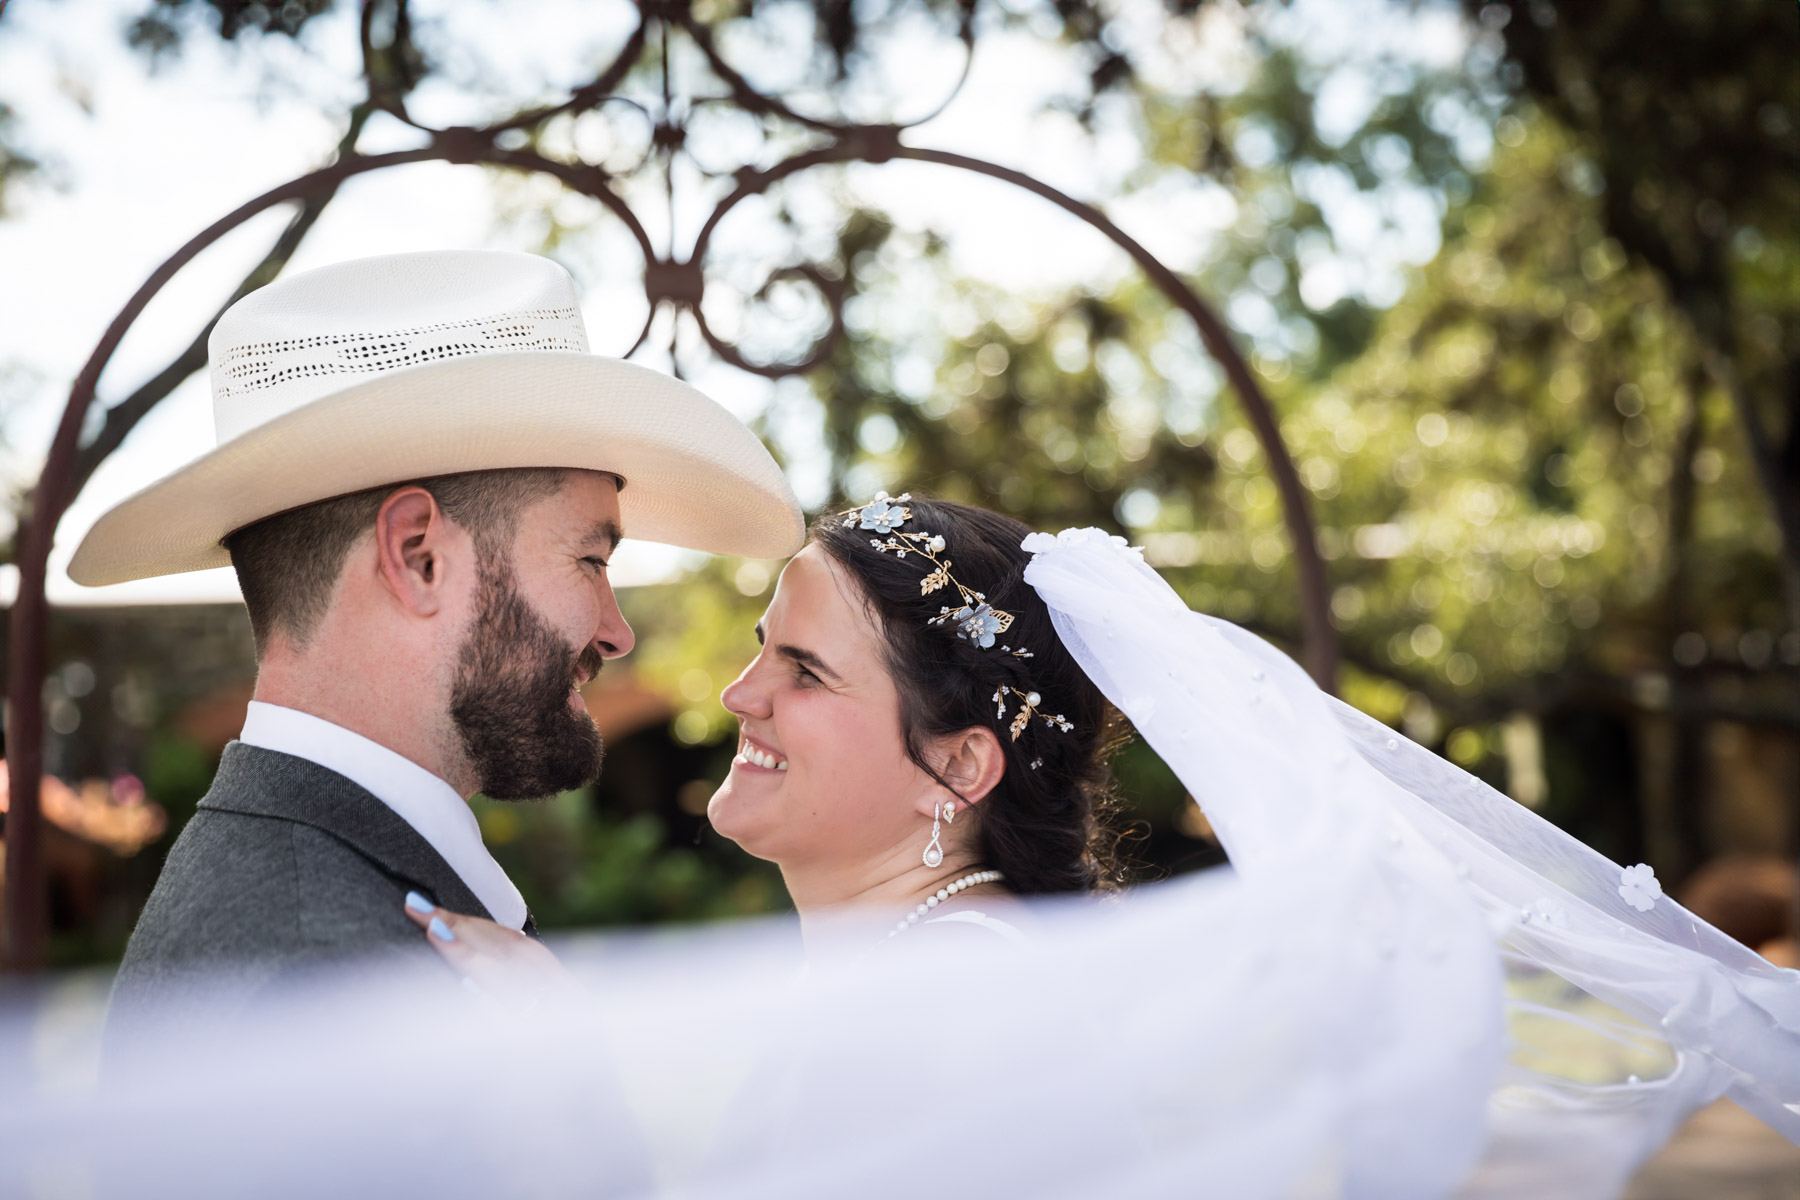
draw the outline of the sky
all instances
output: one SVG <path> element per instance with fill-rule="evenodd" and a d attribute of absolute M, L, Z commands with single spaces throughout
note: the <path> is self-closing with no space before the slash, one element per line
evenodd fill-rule
<path fill-rule="evenodd" d="M 153 69 L 118 34 L 147 0 L 12 0 L 0 22 L 0 98 L 18 112 L 23 140 L 50 164 L 43 181 L 21 189 L 0 228 L 0 468 L 13 481 L 36 474 L 73 377 L 114 313 L 163 259 L 202 227 L 245 200 L 328 159 L 356 93 L 355 27 L 347 10 L 315 21 L 299 45 L 280 39 L 191 37 L 179 60 Z M 441 248 L 541 248 L 547 207 L 570 231 L 556 253 L 575 275 L 594 352 L 622 354 L 644 321 L 640 257 L 633 243 L 587 199 L 556 199 L 547 180 L 500 179 L 478 168 L 419 163 L 349 182 L 289 265 L 290 272 L 364 255 Z M 792 189 L 788 197 L 806 229 L 791 247 L 751 204 L 721 228 L 718 282 L 756 284 L 761 271 L 829 244 L 846 200 L 879 205 L 903 228 L 947 234 L 955 271 L 1021 297 L 1050 296 L 1079 285 L 1104 288 L 1131 268 L 1104 237 L 1045 203 L 998 183 L 922 164 L 895 163 Z M 1019 167 L 1081 198 L 1115 197 L 1105 207 L 1118 223 L 1179 271 L 1196 267 L 1236 214 L 1228 196 L 1202 182 L 1128 189 L 1137 164 L 1135 140 L 1119 129 L 1089 135 L 1047 102 L 1079 88 L 1081 64 L 1027 28 L 983 38 L 967 83 L 944 111 L 908 138 Z M 478 121 L 579 84 L 625 38 L 632 12 L 622 0 L 514 0 L 504 8 L 484 0 L 421 0 L 414 9 L 446 69 L 414 97 L 410 108 L 427 125 Z M 50 589 L 53 604 L 235 599 L 229 569 L 91 590 L 70 583 L 62 570 L 82 534 L 106 508 L 215 446 L 208 383 L 202 371 L 162 403 L 96 474 L 59 526 Z M 287 209 L 259 216 L 202 254 L 149 306 L 101 379 L 101 402 L 117 402 L 183 347 L 286 224 Z M 1171 88 L 1228 87 L 1246 68 L 1241 22 L 1221 3 L 1197 25 L 1167 22 L 1157 0 L 1120 0 L 1121 26 L 1154 82 Z M 1303 0 L 1278 15 L 1320 43 L 1403 44 L 1407 53 L 1447 63 L 1463 52 L 1462 31 L 1448 8 L 1402 19 L 1379 0 Z M 835 100 L 866 120 L 923 115 L 948 93 L 962 62 L 954 44 L 922 28 L 900 27 L 885 42 L 870 88 Z M 1335 266 L 1316 286 L 1342 288 L 1349 277 L 1393 292 L 1401 268 L 1436 253 L 1436 213 L 1427 206 L 1388 224 L 1345 199 L 1339 210 L 1364 260 Z M 692 382 L 746 420 L 769 410 L 781 387 L 713 361 L 690 330 L 681 343 L 681 366 Z M 811 405 L 779 405 L 773 427 L 804 503 L 823 500 L 822 443 Z M 658 246 L 684 250 L 711 203 L 706 179 L 678 178 L 672 228 L 661 192 L 627 192 Z M 775 7 L 771 42 L 727 41 L 725 50 L 760 86 L 787 91 L 802 29 Z M 616 106 L 575 128 L 571 151 L 615 164 L 633 156 L 638 132 Z M 694 156 L 722 168 L 768 152 L 744 125 L 721 120 L 695 131 Z M 619 586 L 668 579 L 696 561 L 689 553 L 632 542 L 614 560 Z M 1333 109 L 1351 123 L 1375 90 L 1351 71 L 1333 91 Z M 378 116 L 361 144 L 366 152 L 416 145 L 417 133 Z M 729 327 L 735 308 L 728 286 L 709 287 L 707 310 Z M 639 361 L 667 369 L 668 328 L 659 326 Z M 794 104 L 817 108 L 826 98 L 796 94 Z M 0 568 L 0 599 L 17 584 Z"/>

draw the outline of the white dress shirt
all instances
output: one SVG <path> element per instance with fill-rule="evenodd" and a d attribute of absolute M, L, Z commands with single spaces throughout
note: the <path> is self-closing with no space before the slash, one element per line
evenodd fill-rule
<path fill-rule="evenodd" d="M 497 923 L 515 929 L 522 929 L 528 910 L 519 891 L 485 847 L 476 818 L 466 802 L 447 782 L 387 747 L 324 719 L 288 707 L 251 701 L 240 740 L 246 744 L 301 757 L 340 774 L 376 796 L 426 840 L 478 898 Z"/>

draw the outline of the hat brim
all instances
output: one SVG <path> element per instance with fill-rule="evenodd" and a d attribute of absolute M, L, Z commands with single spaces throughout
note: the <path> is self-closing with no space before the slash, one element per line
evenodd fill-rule
<path fill-rule="evenodd" d="M 792 555 L 804 540 L 804 516 L 787 480 L 757 437 L 719 404 L 678 380 L 634 363 L 573 352 L 523 352 L 482 355 L 425 364 L 362 382 L 257 426 L 122 502 L 94 524 L 69 563 L 68 576 L 80 585 L 95 586 L 230 565 L 222 538 L 263 518 L 338 496 L 413 479 L 480 470 L 555 467 L 600 470 L 622 477 L 621 518 L 626 537 L 712 552 L 766 558 Z"/>

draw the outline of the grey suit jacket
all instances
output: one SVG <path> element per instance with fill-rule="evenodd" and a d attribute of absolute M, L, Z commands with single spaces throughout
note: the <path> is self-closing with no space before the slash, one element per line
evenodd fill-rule
<path fill-rule="evenodd" d="M 488 917 L 487 910 L 426 840 L 373 794 L 331 770 L 295 756 L 232 742 L 199 811 L 178 837 L 132 937 L 114 987 L 103 1048 L 103 1069 L 130 1080 L 134 1068 L 171 1069 L 165 1035 L 197 1035 L 213 1044 L 215 1073 L 242 1033 L 253 1065 L 262 1026 L 246 1017 L 275 1012 L 290 995 L 305 992 L 321 969 L 355 963 L 402 971 L 410 965 L 451 987 L 457 979 L 402 910 L 406 891 L 415 890 L 456 911 Z M 299 1137 L 257 1128 L 254 1149 L 210 1154 L 213 1124 L 199 1124 L 172 1149 L 160 1143 L 143 1157 L 167 1169 L 148 1177 L 135 1155 L 113 1154 L 98 1193 L 117 1196 L 272 1197 L 541 1194 L 533 1173 L 537 1152 L 477 1135 L 483 1110 L 463 1087 L 413 1094 L 393 1080 L 363 1074 L 353 1085 L 377 1090 L 348 1098 L 359 1119 L 344 1126 L 301 1120 Z M 598 1068 L 581 1105 L 550 1140 L 563 1155 L 578 1154 L 583 1132 L 606 1131 L 607 1156 L 561 1168 L 569 1196 L 643 1196 L 655 1190 L 648 1159 L 639 1149 L 631 1115 L 607 1072 Z M 270 1099 L 252 1088 L 249 1113 L 227 1113 L 224 1128 L 245 1131 L 264 1116 Z M 306 1140 L 305 1130 L 330 1130 L 329 1146 Z M 220 1077 L 225 1097 L 234 1096 L 235 1081 Z"/>
<path fill-rule="evenodd" d="M 454 980 L 402 909 L 406 891 L 416 890 L 451 910 L 488 917 L 485 907 L 425 839 L 377 797 L 334 771 L 299 757 L 235 742 L 227 746 L 214 783 L 174 845 L 128 945 L 113 991 L 106 1038 L 108 1053 L 144 1024 L 202 1029 L 237 1018 L 319 968 L 354 962 L 405 969 L 406 964 Z"/>

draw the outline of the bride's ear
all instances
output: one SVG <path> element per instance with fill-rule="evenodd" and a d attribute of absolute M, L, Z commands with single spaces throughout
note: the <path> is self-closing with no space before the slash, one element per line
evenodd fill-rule
<path fill-rule="evenodd" d="M 968 804 L 978 804 L 1003 778 L 1005 771 L 1005 753 L 994 731 L 984 727 L 974 727 L 944 737 L 939 744 L 941 755 L 938 765 L 939 776 Z"/>

